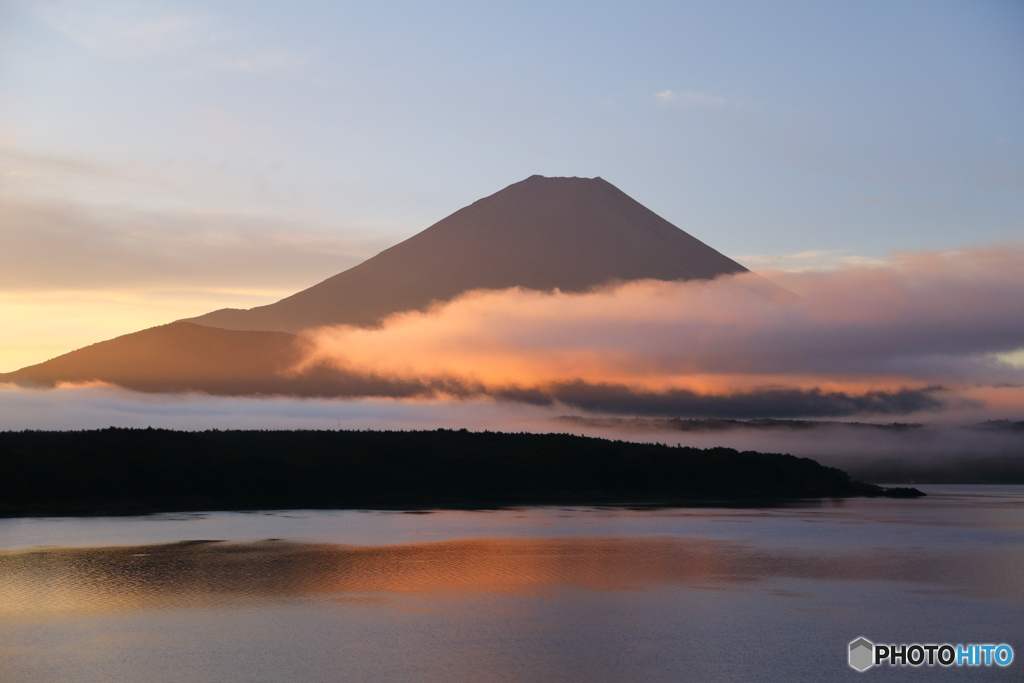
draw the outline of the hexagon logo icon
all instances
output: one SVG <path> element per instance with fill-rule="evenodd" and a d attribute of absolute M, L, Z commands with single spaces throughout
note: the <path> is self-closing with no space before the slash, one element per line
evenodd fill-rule
<path fill-rule="evenodd" d="M 861 673 L 873 665 L 873 652 L 874 646 L 872 642 L 860 636 L 859 638 L 849 643 L 849 665 Z"/>

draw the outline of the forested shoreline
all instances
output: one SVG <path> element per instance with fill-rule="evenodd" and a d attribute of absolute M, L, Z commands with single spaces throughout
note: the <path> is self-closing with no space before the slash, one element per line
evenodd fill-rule
<path fill-rule="evenodd" d="M 619 441 L 565 434 L 474 432 L 463 430 L 405 431 L 188 431 L 111 428 L 101 430 L 0 432 L 0 516 L 92 515 L 211 510 L 391 508 L 463 508 L 545 504 L 688 505 L 730 501 L 866 496 L 923 496 L 914 489 L 889 489 L 852 480 L 846 472 L 795 456 L 718 448 L 703 449 Z"/>

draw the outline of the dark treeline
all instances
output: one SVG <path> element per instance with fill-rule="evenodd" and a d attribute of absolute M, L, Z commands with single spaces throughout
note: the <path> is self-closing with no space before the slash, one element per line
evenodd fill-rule
<path fill-rule="evenodd" d="M 887 489 L 854 481 L 841 470 L 789 455 L 740 452 L 728 448 L 694 449 L 557 434 L 477 432 L 447 430 L 396 432 L 366 431 L 184 431 L 114 428 L 91 431 L 49 432 L 40 431 L 0 432 L 0 515 L 130 514 L 158 511 L 378 507 L 482 507 L 517 504 L 598 503 L 665 504 L 728 499 L 807 498 L 873 495 L 915 495 L 914 489 Z"/>
<path fill-rule="evenodd" d="M 775 431 L 799 431 L 824 430 L 837 428 L 894 432 L 903 432 L 921 429 L 925 425 L 918 423 L 874 423 L 762 418 L 745 420 L 712 418 L 654 418 L 586 417 L 567 415 L 555 419 L 566 423 L 597 427 L 652 430 L 692 432 L 742 430 Z"/>

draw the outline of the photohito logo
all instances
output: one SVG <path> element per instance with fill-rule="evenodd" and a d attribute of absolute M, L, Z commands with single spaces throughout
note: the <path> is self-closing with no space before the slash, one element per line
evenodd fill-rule
<path fill-rule="evenodd" d="M 875 644 L 863 637 L 859 637 L 848 644 L 848 661 L 850 666 L 860 672 L 866 671 L 870 667 L 886 663 L 890 666 L 930 666 L 939 665 L 945 667 L 954 666 L 1007 666 L 1012 663 L 1014 654 L 1012 647 L 1006 644 L 971 644 L 967 645 L 935 644 Z"/>

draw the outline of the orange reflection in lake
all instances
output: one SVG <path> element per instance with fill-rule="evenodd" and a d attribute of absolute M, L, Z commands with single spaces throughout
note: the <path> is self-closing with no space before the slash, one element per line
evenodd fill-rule
<path fill-rule="evenodd" d="M 874 548 L 870 553 L 816 553 L 792 550 L 767 550 L 732 542 L 674 537 L 585 537 L 477 539 L 370 547 L 300 543 L 272 540 L 249 543 L 198 541 L 146 546 L 73 549 L 40 549 L 0 553 L 0 619 L 37 616 L 47 613 L 106 612 L 140 609 L 158 609 L 287 600 L 334 594 L 347 598 L 383 593 L 503 593 L 536 591 L 551 586 L 572 586 L 596 590 L 637 590 L 672 584 L 701 588 L 729 588 L 772 577 L 792 577 L 831 580 L 881 580 L 921 582 L 962 589 L 987 585 L 1007 598 L 1007 590 L 1020 599 L 1022 591 L 1005 561 L 988 563 L 974 556 L 970 584 L 963 584 L 962 558 Z M 978 582 L 980 571 L 988 576 L 988 582 Z"/>

